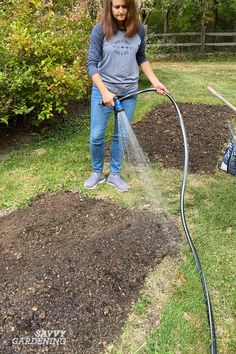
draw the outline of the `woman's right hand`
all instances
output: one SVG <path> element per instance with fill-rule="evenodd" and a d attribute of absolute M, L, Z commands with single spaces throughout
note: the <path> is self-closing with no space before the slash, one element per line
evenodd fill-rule
<path fill-rule="evenodd" d="M 116 96 L 116 95 L 109 91 L 105 91 L 107 92 L 102 93 L 102 98 L 104 105 L 111 107 L 114 107 L 114 99 Z"/>
<path fill-rule="evenodd" d="M 93 83 L 96 85 L 100 92 L 102 96 L 102 100 L 104 105 L 111 107 L 114 107 L 114 97 L 116 97 L 116 95 L 109 91 L 103 82 L 101 77 L 99 73 L 97 73 L 93 75 L 92 78 Z"/>

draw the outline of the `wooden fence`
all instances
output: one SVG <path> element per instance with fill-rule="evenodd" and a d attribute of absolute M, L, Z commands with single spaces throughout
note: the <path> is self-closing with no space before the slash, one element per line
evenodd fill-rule
<path fill-rule="evenodd" d="M 207 52 L 210 47 L 216 49 L 214 48 L 225 47 L 236 47 L 236 32 L 206 32 L 204 28 L 201 32 L 193 32 L 171 33 L 162 33 L 156 34 L 152 33 L 147 35 L 147 47 L 150 48 L 156 47 L 160 48 L 167 47 L 199 47 L 201 52 Z M 177 42 L 176 37 L 196 37 L 196 42 Z M 229 38 L 232 37 L 232 41 L 220 42 L 221 41 L 216 42 L 217 37 L 225 37 Z M 157 39 L 158 43 L 152 43 Z"/>

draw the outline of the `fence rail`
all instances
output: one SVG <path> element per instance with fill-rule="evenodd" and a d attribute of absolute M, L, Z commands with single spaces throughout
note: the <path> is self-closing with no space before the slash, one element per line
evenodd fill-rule
<path fill-rule="evenodd" d="M 156 34 L 152 33 L 147 35 L 147 47 L 150 48 L 157 47 L 161 48 L 166 47 L 199 47 L 202 52 L 207 51 L 207 47 L 236 47 L 236 32 L 206 32 L 204 28 L 201 32 L 192 32 L 170 33 L 160 33 Z M 175 37 L 191 37 L 195 36 L 199 37 L 199 40 L 195 42 L 178 42 L 174 41 L 170 42 L 164 43 L 166 37 L 172 38 L 175 40 Z M 219 42 L 221 41 L 216 42 L 215 39 L 218 37 L 232 37 L 232 42 Z M 156 39 L 154 38 L 162 39 L 162 41 L 157 43 L 149 43 Z M 209 37 L 211 39 L 209 42 Z M 214 39 L 214 42 L 211 40 Z"/>

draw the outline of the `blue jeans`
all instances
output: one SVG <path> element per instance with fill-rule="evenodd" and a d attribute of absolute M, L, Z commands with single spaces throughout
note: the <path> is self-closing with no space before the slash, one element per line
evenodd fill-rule
<path fill-rule="evenodd" d="M 100 105 L 102 98 L 101 94 L 97 87 L 93 86 L 92 90 L 91 105 L 91 115 L 90 138 L 90 148 L 92 160 L 92 166 L 94 172 L 102 172 L 103 170 L 105 155 L 105 135 L 108 122 L 112 112 L 114 112 L 114 109 L 110 107 Z M 121 148 L 119 143 L 118 128 L 118 122 L 116 114 L 115 116 L 114 133 L 111 146 L 110 153 L 110 171 L 113 173 L 119 173 L 121 168 L 123 154 L 121 152 Z M 122 106 L 129 121 L 131 123 L 134 113 L 136 105 L 137 97 L 136 95 L 123 101 L 122 102 Z"/>

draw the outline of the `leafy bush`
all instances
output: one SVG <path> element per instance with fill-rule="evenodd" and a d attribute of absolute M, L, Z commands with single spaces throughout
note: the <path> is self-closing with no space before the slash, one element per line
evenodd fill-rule
<path fill-rule="evenodd" d="M 0 19 L 0 34 L 1 38 L 0 49 L 0 121 L 7 124 L 10 117 L 30 115 L 32 122 L 38 125 L 42 120 L 54 118 L 55 113 L 66 113 L 66 107 L 70 99 L 79 99 L 85 96 L 88 88 L 88 79 L 86 71 L 86 60 L 89 34 L 91 29 L 91 20 L 82 1 L 79 7 L 75 7 L 66 13 L 55 12 L 52 2 L 37 0 L 26 1 L 22 0 L 13 0 L 6 3 L 1 2 Z"/>

